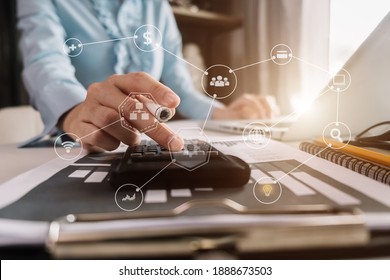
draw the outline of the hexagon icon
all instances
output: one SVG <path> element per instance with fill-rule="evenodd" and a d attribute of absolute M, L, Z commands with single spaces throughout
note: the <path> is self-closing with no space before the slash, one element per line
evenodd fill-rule
<path fill-rule="evenodd" d="M 118 109 L 122 127 L 131 131 L 135 133 L 144 133 L 156 128 L 159 123 L 152 113 L 150 108 L 160 106 L 156 101 L 153 96 L 149 93 L 131 92 L 119 106 Z"/>
<path fill-rule="evenodd" d="M 210 158 L 210 154 L 211 146 L 208 144 L 210 141 L 206 134 L 198 127 L 191 127 L 187 128 L 180 128 L 176 134 L 180 135 L 184 139 L 184 149 L 179 152 L 174 152 L 170 151 L 171 158 L 174 163 L 175 164 L 189 171 L 192 171 L 208 163 Z M 169 147 L 171 147 L 172 140 L 168 143 Z"/>

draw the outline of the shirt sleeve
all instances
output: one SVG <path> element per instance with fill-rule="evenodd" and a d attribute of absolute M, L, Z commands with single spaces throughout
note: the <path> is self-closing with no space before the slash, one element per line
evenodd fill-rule
<path fill-rule="evenodd" d="M 197 92 L 193 85 L 188 69 L 187 70 L 188 64 L 181 60 L 182 56 L 182 42 L 180 33 L 178 29 L 171 9 L 168 3 L 165 0 L 162 9 L 167 18 L 165 28 L 163 32 L 163 36 L 162 47 L 171 53 L 164 52 L 164 65 L 161 78 L 162 82 L 173 90 L 182 99 L 178 109 L 179 113 L 186 117 L 196 119 L 206 119 L 207 115 L 210 109 L 210 117 L 214 109 L 224 107 L 221 103 L 216 100 L 215 101 L 212 108 L 210 108 L 213 99 L 199 92 Z"/>
<path fill-rule="evenodd" d="M 43 135 L 48 133 L 55 128 L 58 121 L 61 116 L 70 109 L 84 100 L 86 96 L 86 89 L 78 81 L 75 76 L 75 68 L 72 66 L 70 58 L 64 53 L 63 46 L 66 36 L 65 31 L 57 14 L 55 4 L 50 0 L 41 0 L 37 1 L 23 0 L 18 0 L 18 27 L 21 31 L 20 48 L 22 53 L 24 65 L 22 76 L 25 85 L 30 97 L 31 103 L 40 113 L 45 126 Z"/>

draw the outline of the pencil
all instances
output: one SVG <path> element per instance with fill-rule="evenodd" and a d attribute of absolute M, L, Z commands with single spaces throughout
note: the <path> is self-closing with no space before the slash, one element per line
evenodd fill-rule
<path fill-rule="evenodd" d="M 315 140 L 316 143 L 324 146 L 327 142 L 328 143 L 332 145 L 332 147 L 339 148 L 339 150 L 348 154 L 357 156 L 363 159 L 369 160 L 386 166 L 390 166 L 390 156 L 385 155 L 378 152 L 373 151 L 348 144 L 343 143 L 329 139 L 326 139 L 326 143 L 325 144 L 323 139 L 319 138 Z"/>

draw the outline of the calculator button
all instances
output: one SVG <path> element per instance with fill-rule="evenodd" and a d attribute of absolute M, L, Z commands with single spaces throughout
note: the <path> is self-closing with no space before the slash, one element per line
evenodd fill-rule
<path fill-rule="evenodd" d="M 137 158 L 142 157 L 142 153 L 131 153 L 130 156 L 132 158 Z"/>

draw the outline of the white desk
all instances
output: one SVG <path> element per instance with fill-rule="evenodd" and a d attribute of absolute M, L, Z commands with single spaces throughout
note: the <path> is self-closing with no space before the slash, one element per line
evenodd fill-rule
<path fill-rule="evenodd" d="M 52 147 L 48 148 L 22 148 L 24 149 L 17 148 L 18 144 L 8 144 L 6 145 L 0 145 L 0 164 L 1 168 L 0 177 L 0 184 L 18 175 L 31 169 L 47 162 L 52 159 L 57 157 Z"/>
<path fill-rule="evenodd" d="M 9 144 L 7 145 L 0 145 L 0 161 L 1 165 L 0 180 L 0 184 L 20 174 L 38 166 L 44 164 L 53 159 L 58 158 L 52 147 L 42 148 L 25 148 L 21 149 L 17 148 L 17 144 Z M 328 257 L 333 258 L 337 255 L 337 257 L 350 258 L 354 258 L 358 256 L 363 257 L 379 256 L 388 258 L 389 246 L 384 246 L 384 248 L 358 248 L 359 252 L 345 252 L 336 249 L 336 255 L 332 254 Z M 320 256 L 324 252 L 318 251 L 301 255 L 302 253 L 295 256 L 295 253 L 287 254 L 285 253 L 281 256 L 274 255 L 274 257 L 285 258 L 305 258 L 312 257 L 312 254 Z M 178 122 L 172 126 L 173 131 L 177 131 L 178 127 L 185 127 L 188 123 Z M 206 131 L 209 136 L 221 136 L 224 134 L 220 134 Z M 262 255 L 256 256 L 256 257 L 268 258 L 267 252 Z M 297 143 L 295 141 L 294 143 L 290 143 L 292 147 L 297 147 Z M 325 255 L 330 253 L 325 251 Z"/>
<path fill-rule="evenodd" d="M 0 184 L 16 176 L 33 168 L 43 164 L 57 157 L 53 148 L 54 147 L 41 148 L 43 147 L 35 148 L 17 148 L 18 144 L 14 144 L 0 145 L 0 165 L 1 169 L 0 176 Z M 196 126 L 196 122 L 192 121 L 175 121 L 170 124 L 170 127 L 175 131 L 183 127 L 192 127 Z M 212 136 L 223 136 L 227 134 L 209 131 L 205 131 L 207 135 Z M 289 145 L 293 147 L 298 148 L 299 142 L 290 142 Z"/>
<path fill-rule="evenodd" d="M 16 143 L 14 144 L 0 145 L 0 184 L 16 176 L 33 168 L 43 164 L 57 157 L 53 147 L 25 148 L 18 148 L 18 144 Z M 199 125 L 198 122 L 185 120 L 181 121 L 174 121 L 169 123 L 172 130 L 176 131 L 180 128 L 187 127 L 193 127 Z M 224 134 L 213 132 L 207 132 L 208 135 L 224 135 Z"/>

